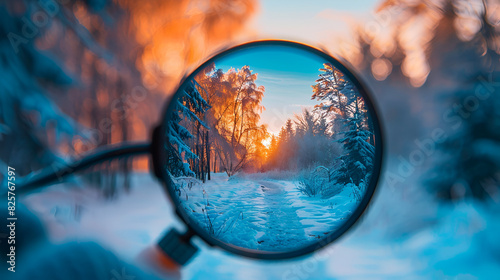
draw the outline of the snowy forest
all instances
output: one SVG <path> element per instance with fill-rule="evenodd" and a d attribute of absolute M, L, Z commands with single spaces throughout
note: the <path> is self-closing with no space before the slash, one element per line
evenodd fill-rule
<path fill-rule="evenodd" d="M 222 48 L 261 38 L 279 38 L 300 41 L 321 47 L 348 61 L 370 88 L 385 130 L 385 165 L 376 193 L 358 226 L 337 242 L 324 258 L 316 259 L 318 267 L 303 275 L 312 279 L 469 278 L 489 279 L 500 273 L 498 237 L 500 206 L 500 90 L 500 2 L 493 0 L 389 0 L 352 2 L 318 1 L 196 0 L 166 1 L 162 0 L 0 0 L 0 169 L 14 166 L 20 178 L 47 167 L 56 168 L 101 147 L 126 141 L 149 141 L 152 129 L 162 121 L 161 110 L 174 94 L 183 77 Z M 370 149 L 376 141 L 362 99 L 353 99 L 348 84 L 329 93 L 323 86 L 322 75 L 331 76 L 336 70 L 319 62 L 303 93 L 308 105 L 283 115 L 277 128 L 264 116 L 274 110 L 264 100 L 277 92 L 266 84 L 266 73 L 250 62 L 233 66 L 216 63 L 197 75 L 179 97 L 177 114 L 170 117 L 169 158 L 169 171 L 177 183 L 178 199 L 213 236 L 247 248 L 274 250 L 323 238 L 322 222 L 333 221 L 328 228 L 340 225 L 349 214 L 370 174 Z M 132 259 L 146 246 L 155 242 L 166 223 L 178 221 L 158 183 L 149 173 L 151 167 L 147 156 L 107 161 L 31 195 L 23 202 L 43 220 L 52 236 L 65 240 L 83 236 L 97 239 L 125 258 Z M 283 279 L 286 272 L 310 264 L 311 257 L 276 266 L 248 262 L 208 249 L 185 269 L 185 279 L 196 279 L 200 276 L 221 279 L 252 278 Z M 261 229 L 288 219 L 288 235 L 272 230 L 273 238 Z M 258 201 L 252 206 L 220 210 L 233 201 Z M 274 208 L 264 210 L 263 205 L 291 205 L 293 212 Z M 237 99 L 235 87 L 245 83 L 252 85 Z M 6 183 L 5 172 L 0 172 L 2 186 Z M 232 225 L 248 229 L 240 234 Z"/>
<path fill-rule="evenodd" d="M 322 166 L 332 167 L 337 160 L 337 171 L 330 172 L 331 181 L 344 184 L 351 183 L 359 184 L 370 172 L 374 155 L 374 137 L 363 99 L 343 74 L 329 63 L 325 63 L 316 82 L 312 87 L 312 99 L 322 102 L 318 105 L 286 120 L 277 135 L 268 132 L 265 120 L 261 120 L 260 113 L 265 109 L 261 103 L 266 88 L 257 85 L 257 73 L 253 73 L 249 66 L 238 69 L 231 69 L 224 73 L 223 69 L 216 69 L 214 63 L 189 83 L 177 100 L 177 110 L 169 120 L 169 134 L 167 138 L 171 145 L 169 149 L 169 172 L 175 176 L 194 176 L 204 182 L 210 179 L 210 173 L 225 172 L 229 178 L 240 171 L 249 172 L 264 172 L 274 170 L 294 170 L 312 169 Z M 269 145 L 263 143 L 270 138 Z"/>
<path fill-rule="evenodd" d="M 167 117 L 168 127 L 166 131 L 167 170 L 175 183 L 175 190 L 182 205 L 208 232 L 225 241 L 232 240 L 235 244 L 253 249 L 282 250 L 291 244 L 305 244 L 309 241 L 323 237 L 337 228 L 361 200 L 371 177 L 375 153 L 374 143 L 375 139 L 369 114 L 362 97 L 347 76 L 330 63 L 317 64 L 317 79 L 310 81 L 309 92 L 301 92 L 302 100 L 314 100 L 316 105 L 289 116 L 284 122 L 276 135 L 269 131 L 268 121 L 261 115 L 266 109 L 262 103 L 273 93 L 258 83 L 260 79 L 265 78 L 252 70 L 252 65 L 224 70 L 217 67 L 217 61 L 196 74 L 194 79 L 186 81 L 173 101 L 173 110 Z M 277 234 L 271 228 L 291 231 L 288 225 L 310 219 L 315 226 L 292 227 L 291 241 L 285 238 L 274 245 L 269 241 L 263 242 Z M 279 211 L 287 215 L 276 214 L 274 200 L 284 200 L 286 205 L 297 203 L 309 206 L 308 216 L 300 216 L 302 206 L 282 206 Z M 250 243 L 248 237 L 238 239 L 234 237 L 234 232 L 248 232 L 246 236 L 258 236 L 247 231 L 253 228 L 264 235 Z M 262 220 L 252 221 L 252 211 L 261 211 Z M 236 194 L 242 200 L 234 199 L 228 204 L 221 201 Z M 319 213 L 321 218 L 311 218 L 311 213 Z M 269 225 L 273 218 L 280 222 Z M 282 99 L 281 106 L 286 106 L 287 101 Z M 303 238 L 296 236 L 302 231 Z M 269 199 L 262 202 L 262 196 Z M 289 92 L 288 97 L 297 93 Z M 210 197 L 218 197 L 214 202 Z M 325 219 L 324 215 L 328 215 L 330 220 Z"/>

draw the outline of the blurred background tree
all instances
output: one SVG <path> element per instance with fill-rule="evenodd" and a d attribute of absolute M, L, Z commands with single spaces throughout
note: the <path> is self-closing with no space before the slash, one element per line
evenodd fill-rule
<path fill-rule="evenodd" d="M 437 146 L 426 165 L 429 172 L 422 175 L 426 178 L 423 183 L 430 192 L 441 198 L 452 199 L 468 196 L 485 199 L 497 196 L 499 187 L 498 174 L 500 163 L 497 156 L 500 151 L 498 114 L 495 109 L 500 99 L 498 92 L 499 43 L 498 14 L 495 9 L 497 2 L 484 0 L 470 1 L 457 0 L 435 1 L 420 1 L 388 0 L 381 3 L 376 13 L 386 16 L 387 22 L 383 30 L 376 30 L 360 25 L 355 29 L 356 47 L 350 50 L 344 51 L 344 55 L 362 72 L 376 93 L 379 103 L 395 104 L 385 113 L 388 134 L 391 144 L 392 156 L 409 153 L 416 149 L 414 141 L 423 135 L 430 134 L 432 128 L 443 128 L 445 132 L 445 143 L 432 143 Z M 398 122 L 390 118 L 397 115 Z"/>
<path fill-rule="evenodd" d="M 3 1 L 0 7 L 1 25 L 0 70 L 3 76 L 0 86 L 0 142 L 2 146 L 0 153 L 0 163 L 16 167 L 19 175 L 24 175 L 48 166 L 56 168 L 62 163 L 98 147 L 125 141 L 149 139 L 151 127 L 156 124 L 165 98 L 171 94 L 186 71 L 211 52 L 235 39 L 237 34 L 245 28 L 245 22 L 255 10 L 254 1 L 173 1 L 81 0 L 24 0 L 20 1 Z M 148 170 L 147 159 L 137 159 L 132 162 L 126 158 L 104 163 L 91 169 L 85 177 L 86 181 L 104 189 L 107 194 L 113 194 L 118 185 L 128 189 L 130 183 L 129 170 Z"/>

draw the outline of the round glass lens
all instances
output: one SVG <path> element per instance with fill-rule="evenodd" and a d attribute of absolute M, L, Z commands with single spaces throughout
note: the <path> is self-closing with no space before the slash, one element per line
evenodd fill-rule
<path fill-rule="evenodd" d="M 379 140 L 378 121 L 364 90 L 351 74 L 337 61 L 304 48 L 283 44 L 262 44 L 240 49 L 217 56 L 199 69 L 182 84 L 169 106 L 165 121 L 165 168 L 170 179 L 170 193 L 186 220 L 206 238 L 214 239 L 233 247 L 264 252 L 290 252 L 313 245 L 337 233 L 360 207 L 359 215 L 366 206 L 365 196 L 371 196 L 378 176 L 380 161 L 377 149 Z"/>

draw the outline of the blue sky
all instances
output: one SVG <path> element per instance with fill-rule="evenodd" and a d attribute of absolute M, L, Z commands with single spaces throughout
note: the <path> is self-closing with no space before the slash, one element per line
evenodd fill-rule
<path fill-rule="evenodd" d="M 294 114 L 301 113 L 303 108 L 309 108 L 317 104 L 317 101 L 311 100 L 312 90 L 311 85 L 313 85 L 318 77 L 319 71 L 325 61 L 319 57 L 302 50 L 288 47 L 278 46 L 260 47 L 253 49 L 248 49 L 225 57 L 215 62 L 217 68 L 221 68 L 225 71 L 232 67 L 238 69 L 246 65 L 250 66 L 254 73 L 259 73 L 256 82 L 258 86 L 262 85 L 266 88 L 262 103 L 266 109 L 261 116 L 261 123 L 269 125 L 269 132 L 277 134 L 288 118 L 292 118 Z"/>
<path fill-rule="evenodd" d="M 276 38 L 300 41 L 314 45 L 325 45 L 332 46 L 340 38 L 350 36 L 351 26 L 355 23 L 362 23 L 371 18 L 375 10 L 381 1 L 377 0 L 316 0 L 312 1 L 296 0 L 263 0 L 259 2 L 260 8 L 258 13 L 254 19 L 252 24 L 258 32 L 260 37 L 269 38 Z M 335 50 L 334 45 L 331 49 Z"/>

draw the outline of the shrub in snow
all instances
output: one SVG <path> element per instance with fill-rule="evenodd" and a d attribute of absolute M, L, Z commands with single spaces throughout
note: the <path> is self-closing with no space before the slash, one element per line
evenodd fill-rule
<path fill-rule="evenodd" d="M 307 196 L 311 197 L 315 196 L 321 192 L 321 188 L 322 184 L 318 184 L 318 182 L 313 178 L 309 176 L 310 177 L 305 177 L 300 179 L 298 187 L 297 187 L 300 192 Z"/>
<path fill-rule="evenodd" d="M 324 186 L 329 183 L 328 169 L 327 169 L 324 167 L 320 168 L 317 168 L 313 170 L 308 170 L 304 171 L 300 174 L 297 187 L 300 192 L 310 197 L 312 197 L 322 193 Z M 326 169 L 326 171 L 322 170 Z"/>
<path fill-rule="evenodd" d="M 321 194 L 323 198 L 330 198 L 338 194 L 343 190 L 345 186 L 341 184 L 338 184 L 334 182 L 328 182 L 323 188 Z"/>

